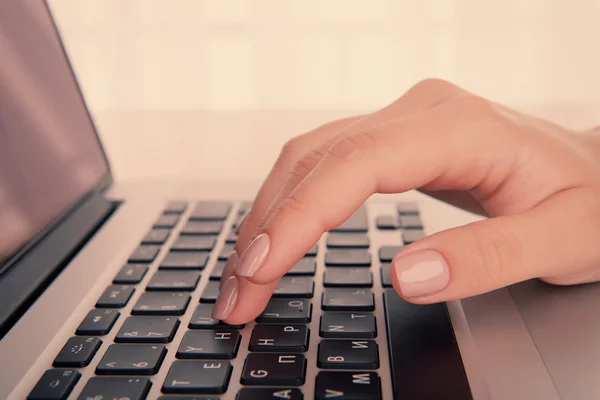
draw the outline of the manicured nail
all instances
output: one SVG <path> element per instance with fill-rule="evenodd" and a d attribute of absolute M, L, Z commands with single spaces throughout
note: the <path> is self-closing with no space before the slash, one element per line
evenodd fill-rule
<path fill-rule="evenodd" d="M 212 312 L 212 318 L 218 320 L 223 320 L 227 318 L 235 307 L 237 301 L 238 293 L 238 282 L 235 276 L 231 276 L 225 283 L 222 288 L 217 299 Z"/>
<path fill-rule="evenodd" d="M 270 246 L 270 239 L 267 233 L 263 233 L 256 237 L 246 250 L 241 256 L 236 269 L 236 274 L 245 277 L 252 277 L 262 266 L 268 254 Z"/>
<path fill-rule="evenodd" d="M 440 291 L 448 285 L 450 277 L 449 267 L 442 255 L 435 251 L 429 250 L 423 250 L 408 254 L 405 256 L 394 259 L 393 264 L 399 284 L 402 295 L 406 297 L 413 297 L 429 295 Z"/>
<path fill-rule="evenodd" d="M 223 269 L 219 287 L 222 288 L 227 279 L 233 274 L 239 258 L 237 251 L 234 250 L 230 255 L 227 260 Z"/>
<path fill-rule="evenodd" d="M 237 226 L 234 231 L 236 235 L 239 235 L 241 228 L 246 219 L 250 212 L 250 209 L 249 209 L 245 211 L 243 215 L 239 220 L 237 224 Z"/>

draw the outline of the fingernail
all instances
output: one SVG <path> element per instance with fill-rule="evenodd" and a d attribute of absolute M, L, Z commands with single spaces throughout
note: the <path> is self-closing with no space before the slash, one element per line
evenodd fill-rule
<path fill-rule="evenodd" d="M 234 231 L 236 235 L 239 235 L 241 228 L 246 219 L 250 212 L 250 209 L 249 209 L 245 211 L 243 215 L 239 220 L 237 224 L 237 226 Z"/>
<path fill-rule="evenodd" d="M 222 288 L 227 279 L 231 276 L 237 264 L 239 257 L 237 251 L 234 250 L 230 255 L 227 260 L 223 269 L 219 287 Z"/>
<path fill-rule="evenodd" d="M 393 264 L 399 284 L 402 296 L 411 297 L 429 295 L 440 291 L 448 285 L 450 276 L 449 267 L 442 255 L 435 251 L 429 250 L 424 250 L 408 254 L 405 256 L 394 259 Z"/>
<path fill-rule="evenodd" d="M 236 304 L 238 295 L 238 282 L 235 276 L 231 276 L 225 283 L 222 288 L 217 299 L 212 312 L 212 319 L 222 320 L 226 319 L 230 314 L 234 308 Z"/>
<path fill-rule="evenodd" d="M 246 250 L 241 256 L 236 271 L 237 275 L 245 277 L 251 277 L 260 269 L 264 262 L 269 251 L 270 245 L 270 239 L 268 234 L 264 233 L 255 238 Z"/>

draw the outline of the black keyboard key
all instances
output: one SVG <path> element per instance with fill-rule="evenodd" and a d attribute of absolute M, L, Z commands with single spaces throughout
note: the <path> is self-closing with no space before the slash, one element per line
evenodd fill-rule
<path fill-rule="evenodd" d="M 218 261 L 215 266 L 211 270 L 209 279 L 218 281 L 221 279 L 224 269 L 226 262 L 227 261 Z"/>
<path fill-rule="evenodd" d="M 163 212 L 165 214 L 182 214 L 186 210 L 188 203 L 185 201 L 169 201 L 166 206 Z"/>
<path fill-rule="evenodd" d="M 318 249 L 318 245 L 316 244 L 304 255 L 310 257 L 315 257 L 317 255 Z"/>
<path fill-rule="evenodd" d="M 246 400 L 269 399 L 278 399 L 299 400 L 303 400 L 303 394 L 301 390 L 297 388 L 280 388 L 242 388 L 238 393 L 236 400 Z"/>
<path fill-rule="evenodd" d="M 272 297 L 277 298 L 309 298 L 313 297 L 314 287 L 314 282 L 311 277 L 283 276 L 273 292 Z"/>
<path fill-rule="evenodd" d="M 320 326 L 320 336 L 327 338 L 375 338 L 377 334 L 375 316 L 369 313 L 353 312 L 324 312 L 321 317 Z"/>
<path fill-rule="evenodd" d="M 128 262 L 133 263 L 149 263 L 153 262 L 157 255 L 160 250 L 160 246 L 154 245 L 141 245 L 130 255 Z"/>
<path fill-rule="evenodd" d="M 217 281 L 209 281 L 206 285 L 202 293 L 200 300 L 200 302 L 205 303 L 215 303 L 219 293 L 220 288 L 219 287 L 219 282 Z"/>
<path fill-rule="evenodd" d="M 148 268 L 147 264 L 128 264 L 124 266 L 116 276 L 113 281 L 114 284 L 136 284 L 140 282 L 143 278 L 147 272 Z"/>
<path fill-rule="evenodd" d="M 371 256 L 367 250 L 361 249 L 331 249 L 327 251 L 325 258 L 325 264 L 328 266 L 340 267 L 347 266 L 358 266 L 371 267 Z"/>
<path fill-rule="evenodd" d="M 423 225 L 421 220 L 419 216 L 417 215 L 402 215 L 399 220 L 399 224 L 402 229 L 423 229 Z"/>
<path fill-rule="evenodd" d="M 101 308 L 121 308 L 125 306 L 133 294 L 135 290 L 132 286 L 122 285 L 112 285 L 108 286 L 96 304 L 96 307 Z"/>
<path fill-rule="evenodd" d="M 408 245 L 422 239 L 426 236 L 424 232 L 422 230 L 416 229 L 408 229 L 404 231 L 403 230 L 402 236 L 403 242 Z"/>
<path fill-rule="evenodd" d="M 203 330 L 196 330 L 186 332 L 176 354 L 176 358 L 189 359 L 232 359 L 236 356 L 241 339 L 241 335 L 237 331 Z"/>
<path fill-rule="evenodd" d="M 367 212 L 365 207 L 361 207 L 351 216 L 343 223 L 339 226 L 331 230 L 333 232 L 367 232 L 368 230 Z"/>
<path fill-rule="evenodd" d="M 89 312 L 77 329 L 76 334 L 79 335 L 99 335 L 99 336 L 108 334 L 114 325 L 120 315 L 119 311 L 112 309 L 94 309 Z"/>
<path fill-rule="evenodd" d="M 102 343 L 102 340 L 96 337 L 76 336 L 69 339 L 57 356 L 54 361 L 53 366 L 58 367 L 83 367 L 89 364 Z"/>
<path fill-rule="evenodd" d="M 45 372 L 27 398 L 29 400 L 62 400 L 67 399 L 73 388 L 81 377 L 81 373 L 79 371 L 71 369 L 50 369 Z"/>
<path fill-rule="evenodd" d="M 218 360 L 201 360 L 187 361 L 173 361 L 161 390 L 165 393 L 214 394 L 220 394 L 226 392 L 232 371 L 232 367 L 230 361 Z"/>
<path fill-rule="evenodd" d="M 165 345 L 151 344 L 146 345 L 142 344 L 111 344 L 106 351 L 106 352 L 96 368 L 96 374 L 103 375 L 153 375 L 157 373 L 167 352 Z"/>
<path fill-rule="evenodd" d="M 210 252 L 200 251 L 192 251 L 188 252 L 169 252 L 165 258 L 162 261 L 160 265 L 160 269 L 195 269 L 200 270 L 204 269 L 210 256 Z"/>
<path fill-rule="evenodd" d="M 181 233 L 183 235 L 217 235 L 221 232 L 223 225 L 223 221 L 189 221 L 184 227 Z"/>
<path fill-rule="evenodd" d="M 326 311 L 374 311 L 374 299 L 373 294 L 370 290 L 362 289 L 338 288 L 332 288 L 324 290 L 322 297 L 322 309 Z"/>
<path fill-rule="evenodd" d="M 393 287 L 392 282 L 390 270 L 390 263 L 386 263 L 381 265 L 381 277 L 382 285 L 384 288 Z"/>
<path fill-rule="evenodd" d="M 369 248 L 369 240 L 368 236 L 364 233 L 330 233 L 327 237 L 326 244 L 328 248 Z"/>
<path fill-rule="evenodd" d="M 290 270 L 285 275 L 292 276 L 303 276 L 301 275 L 310 276 L 314 276 L 316 271 L 316 262 L 314 257 L 304 257 Z"/>
<path fill-rule="evenodd" d="M 203 202 L 197 202 L 195 207 L 190 217 L 190 220 L 200 220 L 204 221 L 219 220 L 225 220 L 227 217 L 231 209 L 231 203 L 227 202 L 201 201 Z"/>
<path fill-rule="evenodd" d="M 115 342 L 153 343 L 164 343 L 171 342 L 179 324 L 179 320 L 175 317 L 151 316 L 133 316 L 127 318 L 115 338 Z"/>
<path fill-rule="evenodd" d="M 235 219 L 232 225 L 232 229 L 235 231 L 239 228 L 245 217 L 245 214 L 238 214 L 235 218 Z"/>
<path fill-rule="evenodd" d="M 151 291 L 191 291 L 195 290 L 201 275 L 200 271 L 190 270 L 158 270 L 151 279 L 147 285 L 146 290 Z"/>
<path fill-rule="evenodd" d="M 238 235 L 234 232 L 236 231 L 230 231 L 225 240 L 226 243 L 229 244 L 234 244 L 236 243 L 238 239 Z"/>
<path fill-rule="evenodd" d="M 381 262 L 391 262 L 396 254 L 398 252 L 401 250 L 402 246 L 382 246 L 379 250 L 379 258 Z"/>
<path fill-rule="evenodd" d="M 320 342 L 318 350 L 317 365 L 319 368 L 330 369 L 377 369 L 379 366 L 378 347 L 374 340 L 347 340 L 325 339 Z"/>
<path fill-rule="evenodd" d="M 377 229 L 382 230 L 393 230 L 398 229 L 398 224 L 397 219 L 395 216 L 389 215 L 381 215 L 376 218 L 376 223 Z"/>
<path fill-rule="evenodd" d="M 403 215 L 418 215 L 419 213 L 417 203 L 413 202 L 401 202 L 397 204 L 397 210 L 398 214 Z"/>
<path fill-rule="evenodd" d="M 249 201 L 245 201 L 240 204 L 238 211 L 238 215 L 242 215 L 246 213 L 249 209 L 250 210 L 253 204 L 253 202 Z"/>
<path fill-rule="evenodd" d="M 171 251 L 210 251 L 213 249 L 216 242 L 216 236 L 179 236 L 176 240 L 171 247 Z"/>
<path fill-rule="evenodd" d="M 186 293 L 176 292 L 144 292 L 140 297 L 132 310 L 132 315 L 183 315 L 190 301 L 190 295 Z"/>
<path fill-rule="evenodd" d="M 254 203 L 250 201 L 246 201 L 241 203 L 238 210 L 238 214 L 239 216 L 243 216 L 245 214 L 252 208 L 253 204 Z"/>
<path fill-rule="evenodd" d="M 234 250 L 234 244 L 226 244 L 221 250 L 219 254 L 218 258 L 220 261 L 224 261 L 228 260 L 229 256 L 231 255 Z"/>
<path fill-rule="evenodd" d="M 270 299 L 264 311 L 256 318 L 256 322 L 263 323 L 307 323 L 311 321 L 312 305 L 310 301 L 305 299 Z"/>
<path fill-rule="evenodd" d="M 325 287 L 373 287 L 373 280 L 371 270 L 364 268 L 328 268 L 324 274 L 323 283 Z"/>
<path fill-rule="evenodd" d="M 228 329 L 241 329 L 245 326 L 243 324 L 239 325 L 230 325 L 218 320 L 213 319 L 211 315 L 213 307 L 213 304 L 202 303 L 198 305 L 195 310 L 189 323 L 189 329 L 217 329 L 221 330 Z"/>
<path fill-rule="evenodd" d="M 256 324 L 253 330 L 249 345 L 249 350 L 259 352 L 278 352 L 282 353 L 293 352 L 304 352 L 308 350 L 309 328 L 305 325 L 266 324 Z"/>
<path fill-rule="evenodd" d="M 247 385 L 267 385 L 298 386 L 304 383 L 306 368 L 306 360 L 303 354 L 272 354 L 250 353 L 247 357 L 244 365 L 241 377 L 241 383 Z"/>
<path fill-rule="evenodd" d="M 171 230 L 164 228 L 155 228 L 150 231 L 143 240 L 141 244 L 148 245 L 161 245 L 165 243 L 169 236 Z"/>
<path fill-rule="evenodd" d="M 85 386 L 78 400 L 125 400 L 144 400 L 151 387 L 151 382 L 149 378 L 135 377 L 92 377 Z"/>
<path fill-rule="evenodd" d="M 406 302 L 391 289 L 386 289 L 384 293 L 384 304 L 390 356 L 391 375 L 394 392 L 407 398 L 435 399 L 440 398 L 454 400 L 472 398 L 453 330 L 445 303 L 440 303 L 425 305 L 417 305 Z"/>
<path fill-rule="evenodd" d="M 179 220 L 179 215 L 173 214 L 165 214 L 160 216 L 153 226 L 153 228 L 164 228 L 169 229 L 174 228 L 177 224 Z"/>
<path fill-rule="evenodd" d="M 354 371 L 350 372 L 338 371 L 322 371 L 317 374 L 315 389 L 315 400 L 322 400 L 334 399 L 345 400 L 381 400 L 381 386 L 378 374 L 374 372 L 364 372 Z M 404 396 L 401 392 L 397 395 L 403 398 L 409 399 L 412 397 Z M 423 399 L 434 399 L 427 397 L 423 397 Z"/>

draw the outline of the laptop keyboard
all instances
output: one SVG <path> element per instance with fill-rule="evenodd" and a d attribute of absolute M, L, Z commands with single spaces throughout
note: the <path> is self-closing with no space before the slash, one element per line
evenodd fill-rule
<path fill-rule="evenodd" d="M 366 207 L 361 208 L 343 224 L 324 236 L 322 249 L 316 245 L 280 281 L 264 311 L 250 325 L 228 325 L 211 317 L 225 263 L 237 239 L 233 228 L 250 204 L 244 203 L 235 209 L 233 203 L 172 201 L 168 204 L 151 229 L 78 327 L 31 392 L 29 399 L 66 399 L 76 387 L 81 400 L 125 399 L 135 400 L 148 398 L 151 389 L 165 400 L 198 398 L 205 399 L 381 399 L 392 384 L 395 398 L 417 399 L 434 398 L 465 399 L 471 396 L 445 305 L 416 306 L 403 301 L 391 289 L 390 262 L 402 245 L 424 237 L 422 222 L 414 203 L 397 204 L 397 215 L 376 215 L 375 230 L 398 232 L 398 244 L 372 249 Z M 389 341 L 376 341 L 384 332 L 377 329 L 377 318 L 385 318 Z M 315 342 L 316 352 L 306 353 Z M 311 393 L 305 389 L 310 380 Z M 384 310 L 377 309 L 377 304 L 383 304 Z M 384 301 L 375 300 L 383 294 Z"/>

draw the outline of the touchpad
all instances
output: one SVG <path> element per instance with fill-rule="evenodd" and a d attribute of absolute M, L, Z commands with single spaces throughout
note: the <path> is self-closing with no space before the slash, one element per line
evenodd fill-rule
<path fill-rule="evenodd" d="M 536 280 L 532 280 L 509 287 L 511 294 L 561 397 L 565 399 L 589 399 L 600 393 L 600 284 L 591 284 L 576 286 L 555 286 Z"/>

